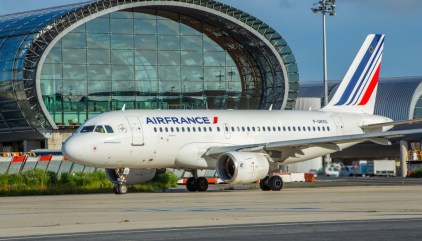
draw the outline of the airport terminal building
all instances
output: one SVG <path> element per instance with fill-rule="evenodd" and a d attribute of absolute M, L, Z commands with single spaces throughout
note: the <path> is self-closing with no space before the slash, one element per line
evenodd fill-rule
<path fill-rule="evenodd" d="M 76 4 L 0 16 L 0 148 L 4 151 L 27 151 L 38 148 L 59 149 L 63 141 L 84 121 L 103 112 L 120 109 L 124 106 L 128 109 L 266 109 L 272 105 L 274 109 L 294 109 L 299 86 L 298 68 L 293 53 L 281 35 L 265 23 L 245 12 L 212 0 L 97 0 Z"/>

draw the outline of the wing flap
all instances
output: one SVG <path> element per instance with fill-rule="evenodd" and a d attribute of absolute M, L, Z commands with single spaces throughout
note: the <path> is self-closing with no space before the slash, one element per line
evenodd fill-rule
<path fill-rule="evenodd" d="M 226 152 L 233 151 L 249 151 L 253 152 L 265 150 L 266 151 L 288 149 L 295 148 L 301 150 L 310 147 L 321 147 L 336 151 L 342 151 L 338 144 L 342 144 L 354 142 L 358 142 L 371 141 L 378 144 L 385 145 L 389 145 L 392 143 L 387 139 L 412 134 L 422 133 L 422 128 L 418 129 L 403 130 L 383 132 L 373 132 L 360 134 L 336 136 L 307 139 L 292 140 L 248 145 L 237 145 L 217 147 L 210 147 L 207 151 L 205 155 L 215 158 Z"/>

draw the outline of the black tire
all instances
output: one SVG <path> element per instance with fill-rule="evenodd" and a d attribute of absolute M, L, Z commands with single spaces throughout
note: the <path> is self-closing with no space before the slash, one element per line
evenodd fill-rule
<path fill-rule="evenodd" d="M 207 178 L 203 177 L 200 177 L 195 180 L 197 188 L 197 189 L 199 192 L 203 192 L 207 191 L 208 187 L 208 182 Z"/>
<path fill-rule="evenodd" d="M 113 190 L 113 191 L 115 194 L 119 194 L 118 189 L 118 185 L 114 185 Z"/>
<path fill-rule="evenodd" d="M 122 184 L 120 185 L 118 185 L 117 188 L 119 194 L 126 194 L 128 191 L 128 187 L 126 185 Z"/>
<path fill-rule="evenodd" d="M 262 191 L 269 191 L 271 190 L 268 181 L 269 183 L 269 176 L 264 177 L 266 178 L 261 179 L 259 184 Z"/>
<path fill-rule="evenodd" d="M 186 187 L 189 192 L 194 192 L 198 191 L 198 187 L 194 177 L 191 177 L 187 179 Z"/>
<path fill-rule="evenodd" d="M 283 182 L 281 177 L 279 176 L 274 176 L 270 177 L 269 181 L 268 181 L 270 189 L 273 191 L 279 191 L 281 190 L 283 186 Z"/>

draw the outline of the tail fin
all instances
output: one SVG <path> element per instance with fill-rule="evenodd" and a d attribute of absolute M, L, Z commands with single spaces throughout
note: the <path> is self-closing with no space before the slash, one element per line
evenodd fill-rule
<path fill-rule="evenodd" d="M 329 103 L 321 111 L 362 113 L 373 114 L 374 110 L 376 96 L 379 76 L 384 43 L 384 39 L 385 35 L 381 34 L 372 34 L 367 36 L 367 37 L 339 86 L 335 94 Z"/>

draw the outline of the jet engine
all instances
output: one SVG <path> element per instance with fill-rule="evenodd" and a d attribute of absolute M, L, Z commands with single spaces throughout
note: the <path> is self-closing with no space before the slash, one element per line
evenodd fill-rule
<path fill-rule="evenodd" d="M 130 185 L 146 183 L 154 178 L 157 172 L 157 169 L 130 169 L 129 174 L 127 175 L 125 184 Z M 118 180 L 118 176 L 115 170 L 116 169 L 106 169 L 106 174 L 108 179 L 114 184 L 119 184 Z"/>
<path fill-rule="evenodd" d="M 261 153 L 241 152 L 228 152 L 223 154 L 218 158 L 216 167 L 219 178 L 228 183 L 235 184 L 246 184 L 254 182 L 258 180 L 262 179 L 268 175 L 269 169 L 270 167 L 267 155 Z"/>

